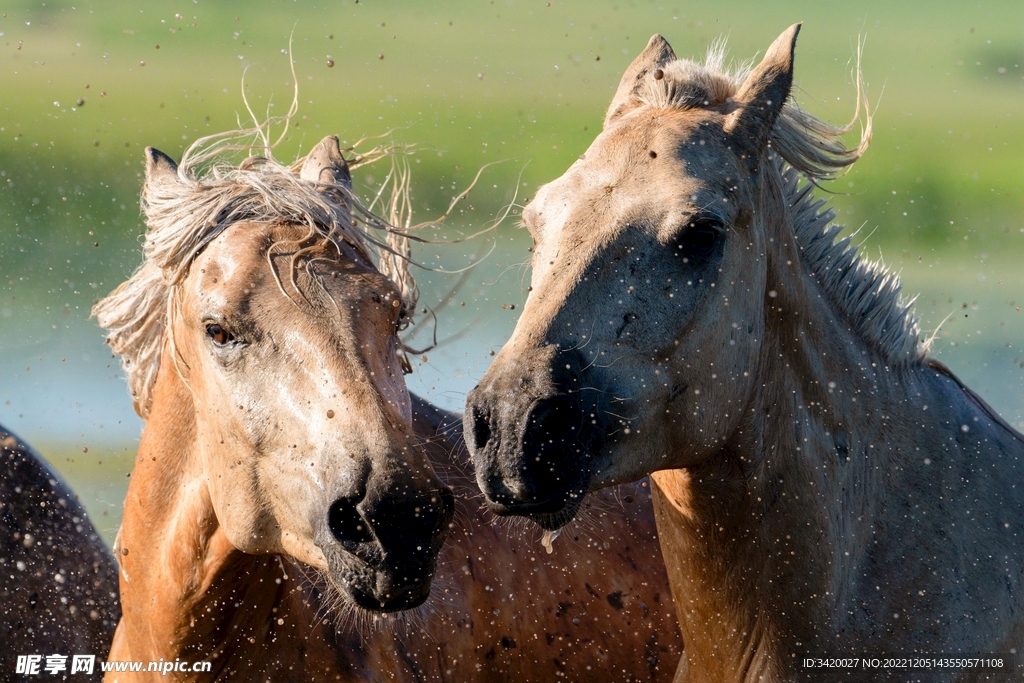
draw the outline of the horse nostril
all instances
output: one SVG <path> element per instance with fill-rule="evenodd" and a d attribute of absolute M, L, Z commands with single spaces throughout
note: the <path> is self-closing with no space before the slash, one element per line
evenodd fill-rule
<path fill-rule="evenodd" d="M 503 504 L 507 504 L 516 498 L 505 482 L 504 478 L 501 474 L 495 473 L 478 480 L 479 485 L 487 500 L 491 502 L 497 502 Z"/>
<path fill-rule="evenodd" d="M 374 540 L 368 524 L 358 511 L 357 506 L 362 500 L 362 496 L 355 498 L 343 498 L 336 501 L 330 506 L 328 513 L 328 526 L 332 534 L 340 543 L 368 543 Z"/>
<path fill-rule="evenodd" d="M 583 418 L 582 406 L 571 396 L 563 395 L 541 399 L 536 402 L 528 415 L 524 432 L 524 449 L 534 453 L 548 453 L 550 457 L 556 457 L 565 452 L 576 439 L 582 426 Z"/>
<path fill-rule="evenodd" d="M 583 422 L 583 409 L 575 397 L 568 395 L 558 395 L 538 400 L 532 407 L 526 419 L 521 442 L 523 457 L 519 465 L 518 489 L 514 492 L 519 502 L 539 503 L 564 498 L 566 482 L 575 479 L 582 467 L 585 445 L 580 441 Z"/>
<path fill-rule="evenodd" d="M 489 415 L 482 409 L 475 404 L 471 409 L 472 415 L 472 425 L 471 434 L 474 446 L 476 450 L 482 450 L 490 440 L 491 434 Z"/>

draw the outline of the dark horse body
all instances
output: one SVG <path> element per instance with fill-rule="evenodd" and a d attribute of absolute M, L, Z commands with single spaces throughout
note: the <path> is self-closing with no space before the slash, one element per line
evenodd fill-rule
<path fill-rule="evenodd" d="M 71 667 L 71 655 L 95 655 L 97 662 L 105 660 L 120 613 L 117 595 L 117 573 L 113 559 L 73 493 L 34 450 L 0 426 L 0 594 L 0 640 L 4 651 L 0 661 L 0 680 L 14 679 L 18 655 L 67 655 L 67 672 Z"/>

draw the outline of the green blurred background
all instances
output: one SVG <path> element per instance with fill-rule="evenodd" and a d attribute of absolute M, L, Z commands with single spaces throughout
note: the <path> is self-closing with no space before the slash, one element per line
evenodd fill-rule
<path fill-rule="evenodd" d="M 300 111 L 277 157 L 289 161 L 330 133 L 349 141 L 390 132 L 392 141 L 422 145 L 411 166 L 418 218 L 436 217 L 483 163 L 499 160 L 438 237 L 448 239 L 486 224 L 515 197 L 523 200 L 570 165 L 593 139 L 622 70 L 656 31 L 666 36 L 680 57 L 701 57 L 712 40 L 726 36 L 732 57 L 742 60 L 758 56 L 787 25 L 804 21 L 797 53 L 797 99 L 807 110 L 837 123 L 848 120 L 854 109 L 853 65 L 859 39 L 864 39 L 863 70 L 875 115 L 874 145 L 852 172 L 828 186 L 840 216 L 869 256 L 899 270 L 927 332 L 946 320 L 934 351 L 1016 426 L 1024 425 L 1024 268 L 1024 5 L 1019 0 L 981 3 L 783 2 L 529 1 L 424 2 L 359 0 L 330 3 L 263 1 L 94 2 L 5 0 L 0 26 L 0 422 L 34 444 L 69 478 L 108 540 L 117 529 L 131 458 L 141 429 L 118 369 L 88 313 L 92 303 L 126 278 L 139 263 L 142 149 L 152 144 L 176 158 L 195 137 L 236 127 L 247 119 L 241 94 L 243 72 L 247 96 L 257 112 L 284 113 L 290 101 L 289 35 L 300 89 Z M 491 236 L 495 248 L 439 317 L 438 338 L 451 340 L 416 360 L 411 389 L 456 410 L 514 324 L 528 279 L 528 238 L 509 220 Z M 478 243 L 417 250 L 418 260 L 435 266 L 462 267 L 474 259 Z M 440 273 L 421 271 L 422 303 L 435 306 L 457 279 Z M 380 182 L 385 170 L 370 167 L 356 178 L 365 190 Z M 430 324 L 413 342 L 429 342 Z"/>

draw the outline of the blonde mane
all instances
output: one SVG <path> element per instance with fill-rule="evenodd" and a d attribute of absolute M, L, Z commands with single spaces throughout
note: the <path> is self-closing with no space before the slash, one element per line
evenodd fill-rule
<path fill-rule="evenodd" d="M 856 332 L 875 346 L 889 364 L 898 365 L 923 358 L 927 354 L 928 344 L 921 340 L 918 324 L 912 313 L 912 302 L 902 299 L 899 278 L 881 264 L 864 260 L 847 238 L 839 239 L 842 227 L 831 222 L 835 215 L 822 199 L 815 199 L 812 190 L 820 181 L 833 179 L 844 172 L 863 155 L 870 143 L 872 132 L 871 114 L 866 105 L 861 73 L 857 68 L 857 108 L 852 120 L 846 126 L 833 126 L 803 111 L 791 100 L 786 103 L 770 137 L 772 163 L 763 171 L 776 174 L 788 209 L 787 220 L 807 264 Z M 750 63 L 742 64 L 732 72 L 724 66 L 724 42 L 718 42 L 711 47 L 703 64 L 687 60 L 674 60 L 663 66 L 661 78 L 643 79 L 634 93 L 637 105 L 684 109 L 705 108 L 725 105 L 737 92 L 750 71 Z M 848 149 L 840 139 L 860 120 L 862 107 L 864 112 L 864 122 L 858 146 Z M 799 178 L 801 174 L 809 181 L 800 187 Z"/>
<path fill-rule="evenodd" d="M 144 261 L 132 276 L 91 309 L 102 327 L 109 331 L 107 342 L 122 360 L 136 412 L 145 419 L 148 415 L 163 346 L 168 330 L 173 292 L 184 280 L 194 259 L 205 247 L 231 225 L 240 221 L 277 222 L 304 226 L 340 249 L 345 242 L 397 284 L 410 317 L 415 308 L 419 293 L 409 269 L 410 249 L 408 235 L 396 225 L 408 221 L 407 174 L 396 165 L 396 149 L 377 148 L 348 162 L 351 169 L 389 156 L 394 166 L 384 185 L 390 185 L 389 221 L 378 216 L 356 198 L 348 188 L 337 184 L 324 191 L 324 183 L 302 180 L 299 175 L 305 156 L 286 166 L 268 156 L 249 156 L 237 164 L 230 163 L 231 152 L 253 149 L 252 145 L 234 144 L 241 132 L 224 134 L 198 140 L 185 153 L 175 173 L 147 178 L 143 192 L 142 208 L 148 228 L 143 248 Z M 375 233 L 385 234 L 382 241 Z"/>

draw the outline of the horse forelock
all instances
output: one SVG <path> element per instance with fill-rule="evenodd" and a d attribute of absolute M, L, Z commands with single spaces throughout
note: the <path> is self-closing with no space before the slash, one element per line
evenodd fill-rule
<path fill-rule="evenodd" d="M 168 334 L 172 296 L 203 249 L 229 227 L 239 222 L 280 223 L 308 227 L 310 237 L 320 236 L 341 252 L 342 242 L 349 245 L 397 285 L 410 316 L 416 305 L 417 291 L 410 269 L 408 239 L 358 201 L 346 186 L 327 186 L 299 178 L 303 157 L 287 167 L 271 158 L 249 157 L 236 166 L 195 146 L 186 152 L 175 175 L 147 178 L 143 193 L 142 207 L 148 229 L 143 248 L 144 262 L 131 277 L 93 307 L 93 314 L 109 333 L 107 340 L 113 352 L 121 357 L 136 412 L 145 419 L 148 415 L 163 345 Z M 373 229 L 386 231 L 383 242 L 370 233 Z M 406 192 L 405 186 L 396 186 L 395 192 Z"/>
<path fill-rule="evenodd" d="M 744 63 L 732 71 L 725 66 L 725 42 L 721 40 L 710 46 L 703 64 L 685 59 L 677 59 L 660 67 L 658 77 L 648 77 L 641 80 L 634 92 L 638 104 L 644 104 L 656 107 L 684 109 L 695 109 L 719 106 L 726 103 L 736 92 L 750 70 L 750 63 Z"/>
<path fill-rule="evenodd" d="M 791 165 L 812 180 L 827 180 L 841 174 L 863 155 L 869 145 L 872 133 L 871 116 L 866 105 L 862 77 L 858 66 L 856 73 L 856 96 L 857 108 L 851 121 L 843 126 L 834 126 L 802 110 L 791 98 L 787 100 L 770 136 L 770 147 Z M 719 107 L 730 103 L 751 71 L 753 63 L 749 60 L 730 68 L 726 66 L 725 40 L 718 40 L 710 47 L 703 63 L 682 59 L 674 60 L 660 67 L 660 78 L 649 76 L 639 81 L 632 95 L 636 106 L 682 109 L 703 109 Z M 860 119 L 862 106 L 864 110 L 863 127 L 858 144 L 849 150 L 841 140 Z"/>
<path fill-rule="evenodd" d="M 781 192 L 789 209 L 786 218 L 810 268 L 861 337 L 873 344 L 887 361 L 897 365 L 925 357 L 929 344 L 921 339 L 918 324 L 912 312 L 912 303 L 902 299 L 899 278 L 880 264 L 860 257 L 848 238 L 839 239 L 842 227 L 831 223 L 835 213 L 811 192 L 817 181 L 832 179 L 846 170 L 864 154 L 871 140 L 872 122 L 865 98 L 860 68 L 856 70 L 857 90 L 857 109 L 851 121 L 842 127 L 829 124 L 802 110 L 791 98 L 786 102 L 770 136 L 770 148 L 764 152 L 772 161 L 761 166 L 763 171 L 778 175 Z M 752 62 L 743 63 L 731 69 L 725 65 L 725 42 L 720 40 L 711 46 L 703 63 L 679 58 L 660 67 L 661 73 L 641 80 L 633 93 L 636 106 L 683 109 L 704 109 L 725 106 L 738 91 L 751 70 Z M 848 149 L 841 140 L 860 119 L 863 106 L 864 118 L 858 145 Z M 810 182 L 800 186 L 799 177 L 802 173 Z"/>

